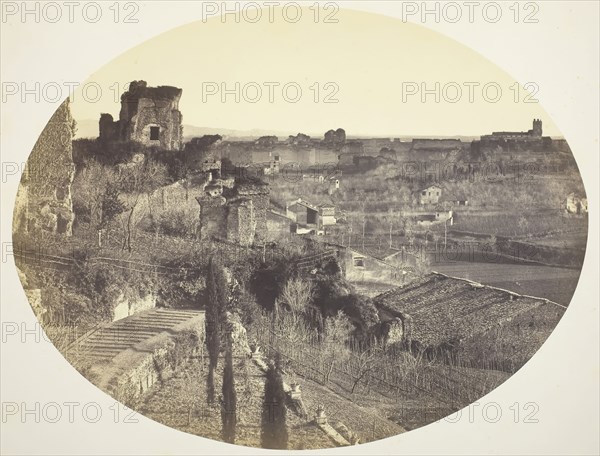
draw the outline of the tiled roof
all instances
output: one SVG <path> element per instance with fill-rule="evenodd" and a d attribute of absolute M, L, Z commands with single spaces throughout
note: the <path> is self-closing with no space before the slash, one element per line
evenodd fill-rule
<path fill-rule="evenodd" d="M 564 307 L 542 298 L 519 295 L 512 292 L 466 280 L 451 277 L 437 273 L 432 273 L 403 287 L 394 289 L 375 298 L 376 303 L 385 310 L 398 314 L 402 317 L 410 316 L 412 321 L 412 339 L 426 346 L 434 347 L 453 339 L 464 339 L 485 331 L 504 321 L 508 321 L 517 315 L 547 303 L 564 309 Z"/>

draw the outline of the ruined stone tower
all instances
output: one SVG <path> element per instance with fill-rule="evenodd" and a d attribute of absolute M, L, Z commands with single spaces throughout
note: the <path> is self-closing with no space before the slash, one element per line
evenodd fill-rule
<path fill-rule="evenodd" d="M 203 194 L 196 199 L 200 206 L 199 232 L 201 240 L 209 240 L 214 237 L 223 239 L 243 246 L 247 246 L 257 243 L 264 243 L 267 227 L 267 211 L 269 203 L 269 185 L 259 181 L 253 181 L 235 182 L 232 178 L 211 180 L 205 185 Z"/>
<path fill-rule="evenodd" d="M 37 140 L 26 164 L 17 195 L 13 221 L 13 229 L 14 233 L 43 230 L 68 236 L 72 235 L 72 226 L 74 218 L 72 203 L 71 189 L 75 168 L 72 155 L 72 140 L 74 132 L 74 125 L 69 106 L 69 99 L 66 99 L 55 112 Z"/>
<path fill-rule="evenodd" d="M 182 93 L 182 89 L 170 86 L 148 87 L 146 81 L 131 81 L 128 91 L 121 95 L 121 108 L 118 121 L 113 121 L 113 117 L 109 114 L 102 114 L 99 123 L 99 138 L 103 141 L 136 141 L 148 146 L 156 146 L 168 150 L 179 150 L 182 145 L 182 115 L 178 108 L 178 104 Z"/>

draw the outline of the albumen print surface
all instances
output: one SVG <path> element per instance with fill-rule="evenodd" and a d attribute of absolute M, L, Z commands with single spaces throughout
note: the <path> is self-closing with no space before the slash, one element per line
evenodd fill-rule
<path fill-rule="evenodd" d="M 135 411 L 177 430 L 239 445 L 268 448 L 315 449 L 361 444 L 407 432 L 452 414 L 498 387 L 535 355 L 568 308 L 578 280 L 586 247 L 588 209 L 585 191 L 570 146 L 536 100 L 536 83 L 515 80 L 480 54 L 427 28 L 380 16 L 333 8 L 302 8 L 295 23 L 275 7 L 273 20 L 223 20 L 218 17 L 181 26 L 127 51 L 98 70 L 61 104 L 40 136 L 28 160 L 14 211 L 15 262 L 32 308 L 57 349 L 89 381 Z"/>

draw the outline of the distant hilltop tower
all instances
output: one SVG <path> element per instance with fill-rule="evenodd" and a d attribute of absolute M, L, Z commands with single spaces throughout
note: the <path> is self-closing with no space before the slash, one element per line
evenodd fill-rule
<path fill-rule="evenodd" d="M 541 119 L 534 118 L 532 124 L 532 128 L 526 131 L 517 132 L 511 131 L 506 131 L 494 132 L 490 135 L 482 135 L 479 141 L 473 141 L 471 144 L 471 150 L 477 152 L 486 151 L 490 152 L 497 150 L 516 152 L 521 152 L 530 151 L 539 152 L 566 151 L 568 146 L 559 140 L 553 140 L 550 136 L 543 137 L 542 123 Z"/>
<path fill-rule="evenodd" d="M 539 119 L 534 119 L 533 122 L 532 136 L 538 137 L 542 137 L 542 121 Z"/>

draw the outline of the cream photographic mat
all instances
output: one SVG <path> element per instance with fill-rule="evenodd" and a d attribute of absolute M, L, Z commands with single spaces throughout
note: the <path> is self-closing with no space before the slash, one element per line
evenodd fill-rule
<path fill-rule="evenodd" d="M 450 2 L 229 2 L 82 2 L 80 11 L 60 2 L 2 3 L 3 62 L 2 89 L 2 359 L 2 433 L 6 454 L 173 454 L 319 450 L 337 454 L 594 453 L 598 445 L 598 309 L 597 178 L 598 105 L 597 4 L 557 2 L 472 3 Z M 52 32 L 46 51 L 36 50 L 31 37 Z M 60 40 L 71 45 L 69 58 L 51 56 Z M 574 437 L 568 443 L 554 436 L 560 431 Z"/>

